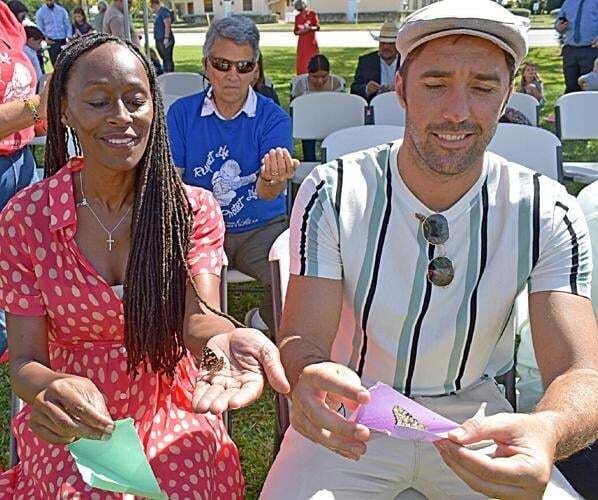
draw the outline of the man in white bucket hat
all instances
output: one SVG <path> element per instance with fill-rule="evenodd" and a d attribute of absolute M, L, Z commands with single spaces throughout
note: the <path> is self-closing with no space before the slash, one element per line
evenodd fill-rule
<path fill-rule="evenodd" d="M 399 58 L 396 46 L 396 41 L 398 28 L 394 21 L 386 21 L 383 25 L 378 35 L 372 35 L 379 43 L 378 50 L 359 57 L 358 63 L 353 82 L 351 86 L 351 93 L 362 96 L 369 101 L 376 95 L 394 90 L 395 76 L 397 70 L 399 66 Z"/>
<path fill-rule="evenodd" d="M 263 489 L 262 499 L 395 499 L 414 489 L 429 498 L 576 498 L 576 494 L 552 464 L 594 441 L 598 425 L 598 333 L 590 299 L 591 253 L 587 227 L 576 200 L 557 182 L 486 151 L 512 91 L 514 73 L 528 51 L 524 29 L 510 13 L 491 0 L 444 0 L 413 13 L 398 32 L 397 45 L 402 61 L 396 81 L 397 97 L 406 109 L 404 140 L 347 155 L 315 169 L 302 185 L 294 204 L 290 232 L 290 276 L 278 340 L 282 360 L 291 385 L 291 423 Z M 367 389 L 380 381 L 461 425 L 437 443 L 396 439 L 349 419 L 350 410 L 373 399 Z M 527 286 L 534 345 L 546 392 L 532 414 L 514 414 L 493 378 L 513 366 L 514 334 L 508 320 L 516 297 Z M 494 440 L 495 453 L 486 455 L 470 446 Z"/>

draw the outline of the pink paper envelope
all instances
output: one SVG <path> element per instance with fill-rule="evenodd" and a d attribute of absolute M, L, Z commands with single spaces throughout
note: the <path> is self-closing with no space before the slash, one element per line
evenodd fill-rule
<path fill-rule="evenodd" d="M 431 442 L 446 438 L 447 432 L 457 427 L 458 424 L 424 407 L 385 384 L 379 382 L 370 388 L 371 400 L 367 405 L 361 405 L 351 419 L 362 424 L 373 430 L 379 431 L 396 438 Z M 393 407 L 400 406 L 427 428 L 422 430 L 396 425 Z"/>

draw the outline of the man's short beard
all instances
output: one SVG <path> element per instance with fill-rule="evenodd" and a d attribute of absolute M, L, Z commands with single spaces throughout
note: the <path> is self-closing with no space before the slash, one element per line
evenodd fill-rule
<path fill-rule="evenodd" d="M 463 132 L 470 132 L 475 134 L 476 139 L 470 148 L 461 152 L 454 152 L 448 151 L 442 152 L 426 143 L 426 137 L 432 134 L 427 128 L 424 132 L 424 137 L 419 136 L 417 129 L 409 125 L 409 120 L 407 120 L 405 135 L 405 139 L 411 143 L 416 153 L 419 157 L 423 165 L 439 175 L 450 176 L 459 175 L 479 164 L 482 159 L 487 147 L 495 133 L 498 124 L 495 124 L 486 134 L 482 135 L 482 131 L 478 125 L 473 125 L 457 127 L 446 126 L 448 125 L 433 127 L 434 132 L 456 133 Z"/>

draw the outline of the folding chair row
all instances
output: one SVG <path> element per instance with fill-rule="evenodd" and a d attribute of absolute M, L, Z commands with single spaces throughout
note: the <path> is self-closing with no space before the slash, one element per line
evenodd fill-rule
<path fill-rule="evenodd" d="M 508 160 L 525 166 L 561 182 L 563 181 L 562 151 L 560 140 L 553 133 L 541 128 L 515 124 L 500 123 L 490 144 L 488 150 L 500 155 Z M 404 138 L 404 127 L 387 125 L 362 125 L 364 126 L 350 127 L 336 131 L 327 136 L 322 142 L 323 160 L 328 162 L 347 154 Z M 300 183 L 318 163 L 314 163 L 308 168 L 303 167 L 303 171 L 298 171 L 293 182 Z"/>

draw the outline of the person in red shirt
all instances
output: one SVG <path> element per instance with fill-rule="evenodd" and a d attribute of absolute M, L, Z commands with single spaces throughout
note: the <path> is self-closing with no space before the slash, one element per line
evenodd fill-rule
<path fill-rule="evenodd" d="M 34 136 L 34 126 L 36 122 L 40 124 L 45 120 L 46 110 L 46 94 L 36 95 L 37 81 L 35 71 L 23 49 L 26 42 L 26 35 L 23 27 L 5 3 L 0 1 L 0 210 L 5 206 L 9 199 L 21 189 L 29 185 L 34 177 L 35 163 L 33 156 L 27 146 Z M 4 314 L 0 309 L 0 355 L 4 352 L 6 345 L 6 334 Z"/>
<path fill-rule="evenodd" d="M 319 53 L 319 49 L 315 32 L 320 30 L 320 26 L 318 17 L 315 11 L 307 8 L 307 3 L 303 0 L 297 0 L 294 4 L 295 9 L 299 12 L 295 18 L 294 34 L 298 36 L 298 43 L 296 59 L 296 69 L 297 75 L 308 73 L 308 64 L 311 58 Z"/>
<path fill-rule="evenodd" d="M 125 495 L 90 488 L 79 474 L 66 444 L 79 438 L 110 439 L 117 419 L 132 418 L 143 448 L 162 490 L 171 498 L 244 498 L 244 484 L 237 449 L 226 432 L 221 413 L 248 405 L 260 396 L 267 378 L 274 388 L 286 394 L 289 388 L 275 345 L 261 332 L 243 326 L 219 310 L 219 282 L 223 258 L 224 223 L 218 203 L 209 191 L 183 185 L 173 163 L 155 74 L 151 64 L 133 44 L 105 33 L 80 37 L 64 47 L 57 59 L 48 98 L 48 140 L 45 155 L 45 179 L 14 196 L 0 214 L 0 306 L 6 310 L 13 390 L 27 405 L 12 421 L 20 463 L 0 476 L 0 498 L 74 498 L 123 499 Z M 74 131 L 82 156 L 68 158 L 67 127 Z"/>

